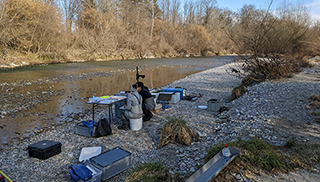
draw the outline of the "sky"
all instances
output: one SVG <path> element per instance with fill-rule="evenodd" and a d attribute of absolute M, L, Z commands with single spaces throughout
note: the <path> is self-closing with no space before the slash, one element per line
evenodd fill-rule
<path fill-rule="evenodd" d="M 216 0 L 219 8 L 227 8 L 233 11 L 237 11 L 241 9 L 245 4 L 253 4 L 258 9 L 267 9 L 268 6 L 270 2 L 270 0 Z M 308 9 L 312 18 L 319 20 L 320 20 L 320 0 L 286 0 L 287 3 L 290 3 L 296 5 L 305 5 Z M 271 8 L 275 9 L 281 4 L 285 1 L 283 0 L 273 0 L 273 4 Z"/>

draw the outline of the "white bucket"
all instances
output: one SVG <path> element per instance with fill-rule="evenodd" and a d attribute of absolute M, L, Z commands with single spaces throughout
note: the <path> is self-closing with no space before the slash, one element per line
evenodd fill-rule
<path fill-rule="evenodd" d="M 136 130 L 134 131 L 142 129 L 142 122 L 143 124 L 142 118 L 137 118 L 139 119 L 130 119 L 130 129 L 132 130 Z"/>

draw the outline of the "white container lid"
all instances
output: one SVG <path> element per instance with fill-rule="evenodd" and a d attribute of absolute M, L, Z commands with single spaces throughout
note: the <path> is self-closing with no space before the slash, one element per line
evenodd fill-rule
<path fill-rule="evenodd" d="M 101 154 L 101 147 L 86 147 L 82 148 L 79 159 L 80 162 L 83 161 L 89 160 L 91 158 L 100 154 Z"/>

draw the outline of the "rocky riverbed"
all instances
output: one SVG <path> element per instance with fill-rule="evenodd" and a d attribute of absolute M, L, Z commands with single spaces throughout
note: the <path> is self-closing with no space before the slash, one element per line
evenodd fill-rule
<path fill-rule="evenodd" d="M 79 163 L 78 159 L 82 147 L 90 147 L 101 146 L 103 152 L 118 146 L 132 153 L 133 161 L 133 166 L 150 161 L 162 161 L 164 165 L 168 166 L 171 173 L 179 173 L 183 176 L 189 176 L 197 170 L 197 166 L 204 164 L 204 157 L 208 148 L 222 142 L 233 141 L 240 137 L 243 139 L 260 138 L 275 145 L 283 145 L 289 138 L 294 136 L 298 142 L 320 142 L 320 127 L 313 117 L 308 115 L 308 97 L 313 94 L 320 94 L 319 66 L 310 69 L 306 69 L 295 77 L 274 82 L 267 82 L 250 87 L 248 92 L 242 97 L 231 102 L 227 102 L 230 98 L 232 89 L 240 84 L 242 79 L 225 71 L 232 67 L 238 63 L 232 63 L 188 76 L 167 86 L 174 87 L 178 86 L 186 88 L 190 92 L 200 93 L 202 96 L 194 102 L 183 100 L 176 104 L 171 104 L 172 108 L 156 113 L 150 121 L 143 123 L 143 129 L 139 131 L 123 130 L 118 130 L 119 120 L 112 123 L 113 135 L 97 138 L 88 138 L 74 134 L 74 128 L 77 123 L 83 120 L 91 119 L 90 115 L 80 113 L 78 117 L 66 123 L 48 127 L 46 132 L 40 132 L 26 139 L 21 140 L 13 145 L 9 144 L 4 146 L 0 150 L 0 165 L 2 171 L 15 181 L 28 181 L 32 182 L 53 181 L 70 181 L 69 170 L 69 165 Z M 170 144 L 160 149 L 156 148 L 159 142 L 162 125 L 166 124 L 167 118 L 179 117 L 185 120 L 190 127 L 200 136 L 200 140 L 193 143 L 189 146 Z M 54 140 L 62 143 L 62 153 L 46 160 L 30 158 L 26 149 L 28 145 L 41 141 L 42 140 Z M 220 114 L 197 108 L 200 105 L 206 105 L 207 101 L 212 98 L 223 99 L 224 105 L 231 109 Z M 264 178 L 257 176 L 250 178 L 235 173 L 235 180 L 268 181 L 268 176 Z M 107 181 L 123 181 L 129 171 L 128 170 Z M 315 165 L 311 180 L 320 178 L 319 167 Z M 302 172 L 308 177 L 309 172 Z M 103 109 L 97 112 L 103 113 Z M 101 113 L 99 117 L 105 117 Z"/>

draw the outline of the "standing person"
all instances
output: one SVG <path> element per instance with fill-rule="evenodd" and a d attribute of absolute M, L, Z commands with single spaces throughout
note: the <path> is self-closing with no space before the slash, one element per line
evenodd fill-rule
<path fill-rule="evenodd" d="M 120 110 L 123 122 L 121 126 L 117 127 L 120 129 L 129 129 L 130 125 L 130 119 L 137 119 L 142 117 L 143 116 L 142 105 L 142 97 L 137 91 L 138 86 L 137 84 L 133 84 L 131 87 L 131 89 L 132 93 L 128 93 L 127 103 L 128 104 L 123 107 L 125 108 Z"/>
<path fill-rule="evenodd" d="M 156 105 L 155 104 L 154 99 L 150 93 L 147 87 L 146 88 L 142 82 L 137 82 L 138 86 L 138 89 L 137 89 L 139 93 L 142 97 L 142 106 L 144 117 L 143 116 L 143 121 L 149 121 L 153 116 L 153 114 L 149 111 L 153 111 L 154 110 Z"/>

